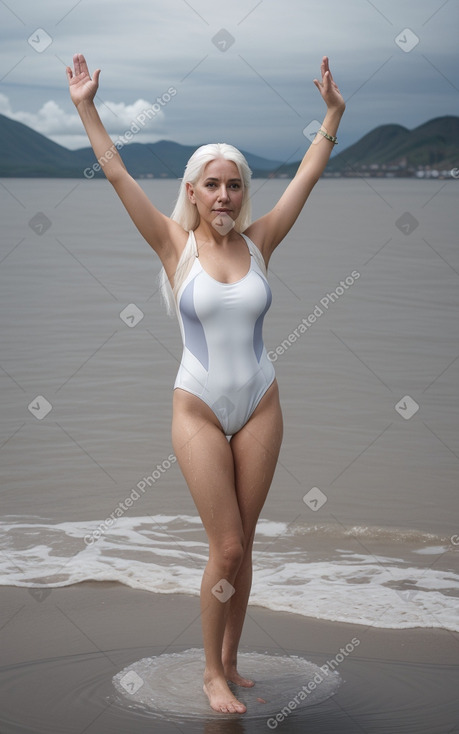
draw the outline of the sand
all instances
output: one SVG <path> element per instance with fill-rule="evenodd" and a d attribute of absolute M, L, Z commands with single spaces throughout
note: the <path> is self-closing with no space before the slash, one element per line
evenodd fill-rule
<path fill-rule="evenodd" d="M 0 734 L 69 732 L 95 734 L 126 732 L 264 732 L 362 732 L 406 732 L 436 734 L 459 732 L 459 635 L 448 631 L 423 629 L 391 630 L 344 623 L 322 621 L 293 614 L 279 613 L 249 605 L 240 651 L 302 657 L 320 666 L 338 670 L 342 682 L 334 695 L 318 704 L 300 708 L 286 700 L 284 710 L 256 718 L 250 713 L 220 718 L 204 705 L 202 717 L 182 718 L 140 709 L 131 699 L 116 692 L 112 679 L 115 674 L 141 658 L 178 653 L 193 648 L 202 648 L 199 599 L 185 595 L 154 594 L 107 582 L 93 582 L 46 590 L 1 587 L 0 640 L 1 655 L 0 710 Z M 187 683 L 186 695 L 203 697 L 200 678 Z M 299 692 L 292 683 L 292 698 Z M 171 700 L 180 693 L 170 692 Z"/>

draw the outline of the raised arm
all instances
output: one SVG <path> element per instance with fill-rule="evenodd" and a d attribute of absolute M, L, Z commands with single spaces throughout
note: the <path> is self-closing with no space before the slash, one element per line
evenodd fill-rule
<path fill-rule="evenodd" d="M 329 159 L 334 143 L 322 134 L 318 133 L 308 149 L 294 177 L 273 209 L 267 214 L 250 225 L 246 232 L 260 248 L 267 263 L 273 251 L 286 235 L 293 225 L 301 211 L 310 193 L 322 174 Z M 314 78 L 314 83 L 319 91 L 327 106 L 327 111 L 320 129 L 332 138 L 336 137 L 339 124 L 345 108 L 345 102 L 331 74 L 328 58 L 324 56 L 321 65 L 322 82 Z"/>
<path fill-rule="evenodd" d="M 137 228 L 148 243 L 159 255 L 164 264 L 168 259 L 178 259 L 175 244 L 179 245 L 184 238 L 184 232 L 178 224 L 160 212 L 150 201 L 140 186 L 127 171 L 116 147 L 106 131 L 94 104 L 94 97 L 98 88 L 100 69 L 96 69 L 91 80 L 85 58 L 81 53 L 73 56 L 74 72 L 70 67 L 66 68 L 70 94 L 82 121 L 97 159 L 105 175 L 116 191 Z"/>

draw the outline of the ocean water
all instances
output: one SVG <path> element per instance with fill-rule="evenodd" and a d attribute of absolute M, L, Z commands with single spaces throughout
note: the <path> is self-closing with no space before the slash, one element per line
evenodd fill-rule
<path fill-rule="evenodd" d="M 273 255 L 269 269 L 274 301 L 265 321 L 264 340 L 278 378 L 285 425 L 284 440 L 274 480 L 259 523 L 254 550 L 254 580 L 250 603 L 311 617 L 392 628 L 431 627 L 459 630 L 459 568 L 458 311 L 457 180 L 320 180 L 291 232 Z M 0 184 L 1 239 L 0 262 L 1 335 L 0 500 L 0 584 L 29 587 L 34 594 L 85 580 L 110 580 L 152 592 L 198 594 L 207 555 L 206 537 L 172 450 L 170 434 L 172 389 L 182 350 L 177 322 L 167 317 L 157 290 L 158 259 L 136 230 L 106 181 L 1 179 Z M 253 215 L 258 217 L 274 206 L 288 181 L 253 181 Z M 141 185 L 160 210 L 170 213 L 177 193 L 176 181 L 141 181 Z"/>

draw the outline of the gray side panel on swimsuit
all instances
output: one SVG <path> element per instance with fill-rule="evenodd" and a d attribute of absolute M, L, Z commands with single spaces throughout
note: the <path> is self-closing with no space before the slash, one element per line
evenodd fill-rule
<path fill-rule="evenodd" d="M 262 334 L 263 321 L 272 301 L 272 295 L 271 290 L 265 278 L 263 276 L 262 281 L 265 287 L 267 300 L 265 308 L 258 318 L 255 324 L 254 329 L 253 341 L 254 351 L 258 362 L 259 362 L 263 351 L 264 343 L 263 345 Z"/>
<path fill-rule="evenodd" d="M 194 302 L 194 290 L 195 278 L 184 288 L 180 300 L 180 308 L 185 334 L 185 345 L 190 352 L 200 361 L 206 371 L 208 371 L 209 359 L 207 343 L 203 327 L 201 322 L 196 313 Z M 184 318 L 184 311 L 187 316 Z"/>

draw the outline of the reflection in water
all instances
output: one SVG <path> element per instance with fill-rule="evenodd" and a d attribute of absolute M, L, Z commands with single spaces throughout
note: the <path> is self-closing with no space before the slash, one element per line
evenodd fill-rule
<path fill-rule="evenodd" d="M 211 721 L 234 720 L 237 715 L 241 722 L 251 719 L 263 719 L 270 730 L 276 726 L 276 715 L 282 711 L 286 712 L 285 718 L 298 711 L 327 699 L 335 693 L 341 682 L 340 674 L 324 666 L 320 667 L 300 657 L 263 654 L 254 652 L 240 653 L 238 657 L 245 675 L 255 680 L 254 688 L 243 688 L 230 684 L 231 688 L 240 701 L 248 707 L 245 714 L 220 714 L 211 710 L 207 698 L 202 689 L 202 677 L 205 666 L 204 651 L 194 648 L 178 653 L 171 653 L 141 659 L 129 665 L 114 676 L 113 685 L 127 705 L 139 704 L 147 711 L 167 720 L 186 717 L 188 721 L 200 717 Z"/>

